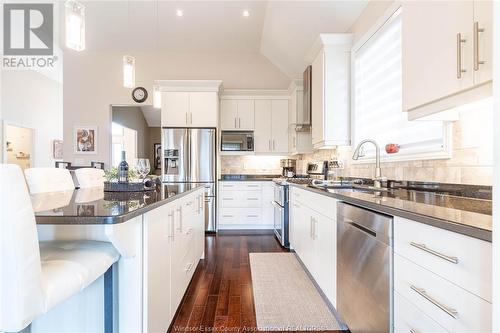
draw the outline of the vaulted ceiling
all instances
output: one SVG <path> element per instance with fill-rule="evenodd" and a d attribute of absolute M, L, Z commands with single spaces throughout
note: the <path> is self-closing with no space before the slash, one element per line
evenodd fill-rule
<path fill-rule="evenodd" d="M 88 51 L 119 51 L 123 52 L 144 51 L 178 53 L 260 53 L 291 78 L 300 77 L 305 65 L 305 55 L 319 34 L 323 32 L 346 32 L 364 8 L 368 0 L 356 1 L 86 1 L 86 42 Z M 245 9 L 251 14 L 246 18 L 242 14 Z M 177 10 L 182 10 L 183 16 L 176 16 Z"/>

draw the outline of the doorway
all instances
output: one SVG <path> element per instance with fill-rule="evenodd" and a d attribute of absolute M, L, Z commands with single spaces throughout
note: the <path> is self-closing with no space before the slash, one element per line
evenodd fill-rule
<path fill-rule="evenodd" d="M 4 129 L 5 140 L 4 153 L 4 159 L 6 163 L 19 165 L 23 170 L 32 167 L 34 162 L 33 156 L 34 152 L 34 129 L 10 124 L 5 124 Z"/>

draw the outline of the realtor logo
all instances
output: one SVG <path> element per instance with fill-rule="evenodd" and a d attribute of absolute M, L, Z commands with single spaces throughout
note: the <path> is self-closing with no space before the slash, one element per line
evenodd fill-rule
<path fill-rule="evenodd" d="M 4 4 L 3 23 L 4 21 L 4 55 L 13 56 L 44 56 L 53 55 L 53 4 Z"/>

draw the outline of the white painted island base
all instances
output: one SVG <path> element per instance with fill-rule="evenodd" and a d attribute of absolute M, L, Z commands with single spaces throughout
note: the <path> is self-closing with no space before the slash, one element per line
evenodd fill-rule
<path fill-rule="evenodd" d="M 83 238 L 110 241 L 122 255 L 113 268 L 114 278 L 114 315 L 113 332 L 163 332 L 167 331 L 197 266 L 200 259 L 204 258 L 205 207 L 203 186 L 123 223 L 106 225 L 66 226 L 38 225 L 39 233 L 44 240 L 53 239 L 74 239 Z M 104 278 L 102 277 L 80 293 L 69 299 L 32 323 L 30 332 L 104 332 L 105 323 L 104 308 Z"/>

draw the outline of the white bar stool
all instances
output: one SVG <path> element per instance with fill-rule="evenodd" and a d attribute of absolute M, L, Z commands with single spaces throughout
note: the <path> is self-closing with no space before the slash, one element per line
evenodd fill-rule
<path fill-rule="evenodd" d="M 104 187 L 104 170 L 100 169 L 92 168 L 79 168 L 74 171 L 76 178 L 79 189 L 80 188 L 100 187 Z"/>
<path fill-rule="evenodd" d="M 35 193 L 50 192 L 74 190 L 75 186 L 69 170 L 56 168 L 30 168 L 25 170 L 26 181 L 28 185 L 30 193 L 35 194 Z"/>
<path fill-rule="evenodd" d="M 21 331 L 37 318 L 84 289 L 104 274 L 105 332 L 112 331 L 113 327 L 112 308 L 112 265 L 120 258 L 118 253 L 111 243 L 95 241 L 67 241 L 39 242 L 38 238 L 34 213 L 22 171 L 18 165 L 0 164 L 0 296 L 0 331 L 11 332 Z"/>

